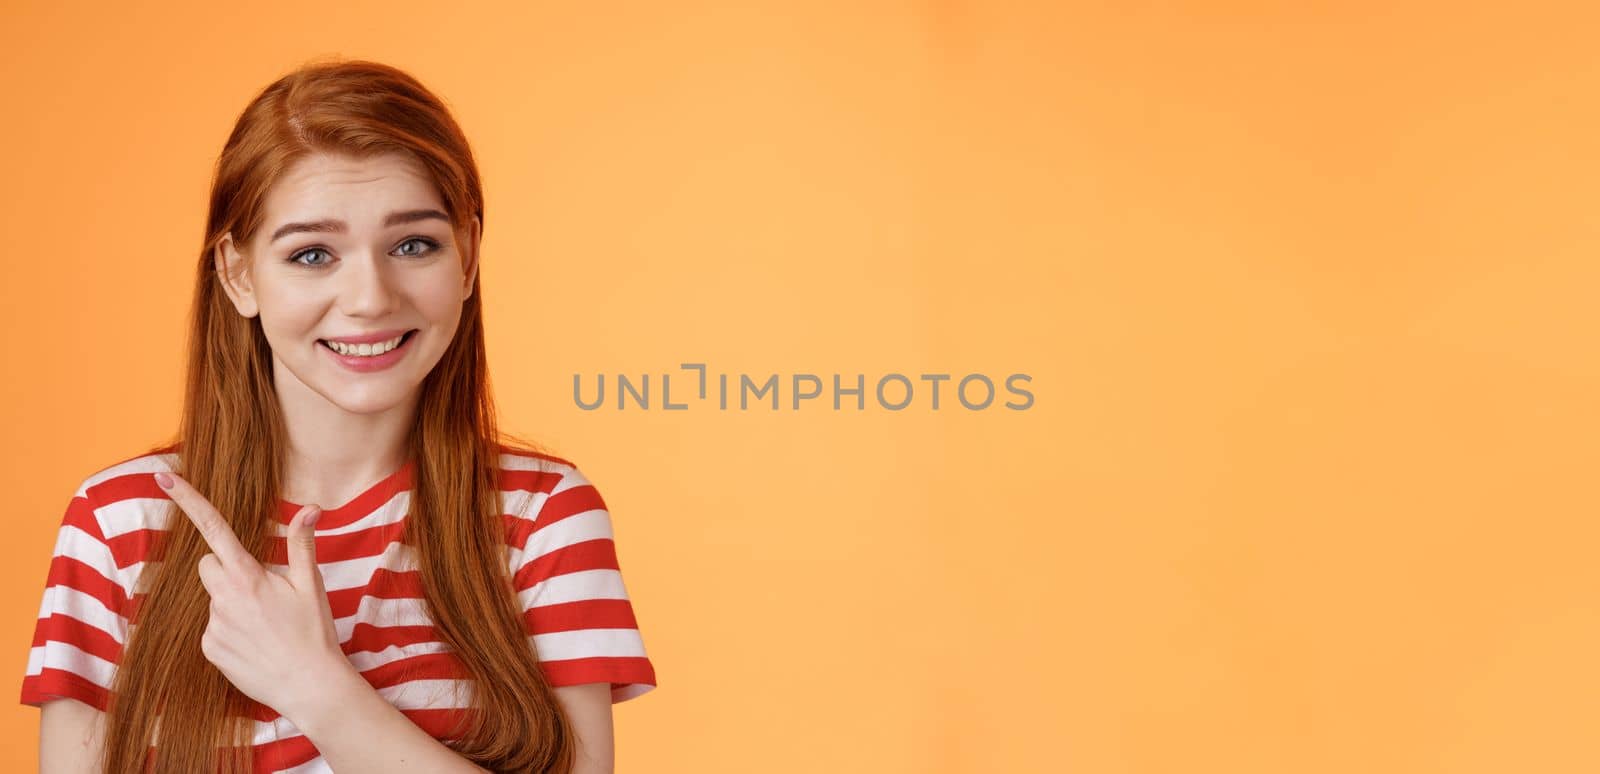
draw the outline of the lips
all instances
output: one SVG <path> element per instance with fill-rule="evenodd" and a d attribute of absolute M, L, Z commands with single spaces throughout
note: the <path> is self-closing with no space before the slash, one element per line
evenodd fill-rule
<path fill-rule="evenodd" d="M 348 336 L 322 338 L 317 340 L 324 342 L 332 341 L 350 345 L 378 343 L 390 340 L 400 335 L 415 332 L 416 329 L 392 329 Z"/>
<path fill-rule="evenodd" d="M 397 334 L 400 339 L 393 349 L 397 350 L 406 345 L 410 338 L 416 333 L 418 329 L 411 329 L 402 333 L 398 332 L 389 335 L 384 338 L 376 339 L 370 341 L 354 342 L 347 338 L 331 339 L 353 347 L 360 343 L 382 343 L 393 339 Z M 317 339 L 318 343 L 336 354 L 341 354 L 331 346 L 329 339 Z M 356 337 L 365 339 L 369 336 Z"/>
<path fill-rule="evenodd" d="M 401 336 L 398 344 L 381 354 L 370 355 L 350 354 L 341 354 L 325 341 L 319 341 L 333 363 L 353 373 L 362 374 L 381 372 L 393 367 L 408 357 L 410 352 L 410 341 L 418 331 L 409 331 Z"/>

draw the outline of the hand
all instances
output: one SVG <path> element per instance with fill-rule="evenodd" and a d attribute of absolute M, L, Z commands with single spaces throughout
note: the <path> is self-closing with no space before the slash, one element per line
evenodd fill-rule
<path fill-rule="evenodd" d="M 299 710 L 334 679 L 355 670 L 341 650 L 316 557 L 313 527 L 322 510 L 314 505 L 304 506 L 287 527 L 288 574 L 268 570 L 244 548 L 215 507 L 187 482 L 175 474 L 157 473 L 154 478 L 187 515 L 212 550 L 198 561 L 199 576 L 211 599 L 208 624 L 200 643 L 203 654 L 244 694 L 293 720 L 291 709 Z"/>

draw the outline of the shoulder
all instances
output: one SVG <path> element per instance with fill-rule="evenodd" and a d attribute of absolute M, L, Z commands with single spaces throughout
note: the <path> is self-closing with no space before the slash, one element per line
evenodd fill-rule
<path fill-rule="evenodd" d="M 552 495 L 577 487 L 593 487 L 592 483 L 573 461 L 541 450 L 501 444 L 499 458 L 500 489 L 507 494 L 522 493 Z"/>
<path fill-rule="evenodd" d="M 593 483 L 572 460 L 534 449 L 501 446 L 499 475 L 503 511 L 511 521 L 510 543 L 514 546 L 525 546 L 530 536 L 542 536 L 535 541 L 554 540 L 553 535 L 577 531 L 589 533 L 588 538 L 611 537 L 610 515 L 606 503 Z"/>
<path fill-rule="evenodd" d="M 80 485 L 76 494 L 100 503 L 107 503 L 116 501 L 130 481 L 151 477 L 157 471 L 173 471 L 178 463 L 178 454 L 171 447 L 138 454 L 101 467 L 85 477 Z"/>
<path fill-rule="evenodd" d="M 178 455 L 172 448 L 144 452 L 100 467 L 84 477 L 74 493 L 73 502 L 88 509 L 101 539 L 111 542 L 142 530 L 163 529 L 170 510 L 162 506 L 170 498 L 154 483 L 155 472 L 176 470 Z"/>
<path fill-rule="evenodd" d="M 98 506 L 110 506 L 148 493 L 144 484 L 153 484 L 153 475 L 157 472 L 175 470 L 179 459 L 177 452 L 169 447 L 146 452 L 119 460 L 96 470 L 84 478 L 76 494 L 87 498 Z"/>

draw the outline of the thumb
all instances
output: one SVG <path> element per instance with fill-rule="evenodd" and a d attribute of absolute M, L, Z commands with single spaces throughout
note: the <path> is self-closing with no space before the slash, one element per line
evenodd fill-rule
<path fill-rule="evenodd" d="M 300 588 L 321 588 L 321 576 L 317 566 L 314 527 L 321 514 L 321 508 L 315 505 L 309 505 L 302 508 L 291 521 L 286 531 L 286 546 L 288 557 L 289 575 Z"/>

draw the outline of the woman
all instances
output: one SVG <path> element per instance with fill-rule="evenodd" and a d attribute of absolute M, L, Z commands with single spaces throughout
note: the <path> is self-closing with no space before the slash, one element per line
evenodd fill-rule
<path fill-rule="evenodd" d="M 413 78 L 387 65 L 352 60 L 307 66 L 268 86 L 242 113 L 218 161 L 196 279 L 185 407 L 176 439 L 87 477 L 62 520 L 22 692 L 22 702 L 43 707 L 41 761 L 44 771 L 140 772 L 228 771 L 361 772 L 598 772 L 612 769 L 611 704 L 649 691 L 656 683 L 616 561 L 610 517 L 598 493 L 573 464 L 499 432 L 489 390 L 477 273 L 484 206 L 478 174 L 466 139 L 442 103 Z"/>

